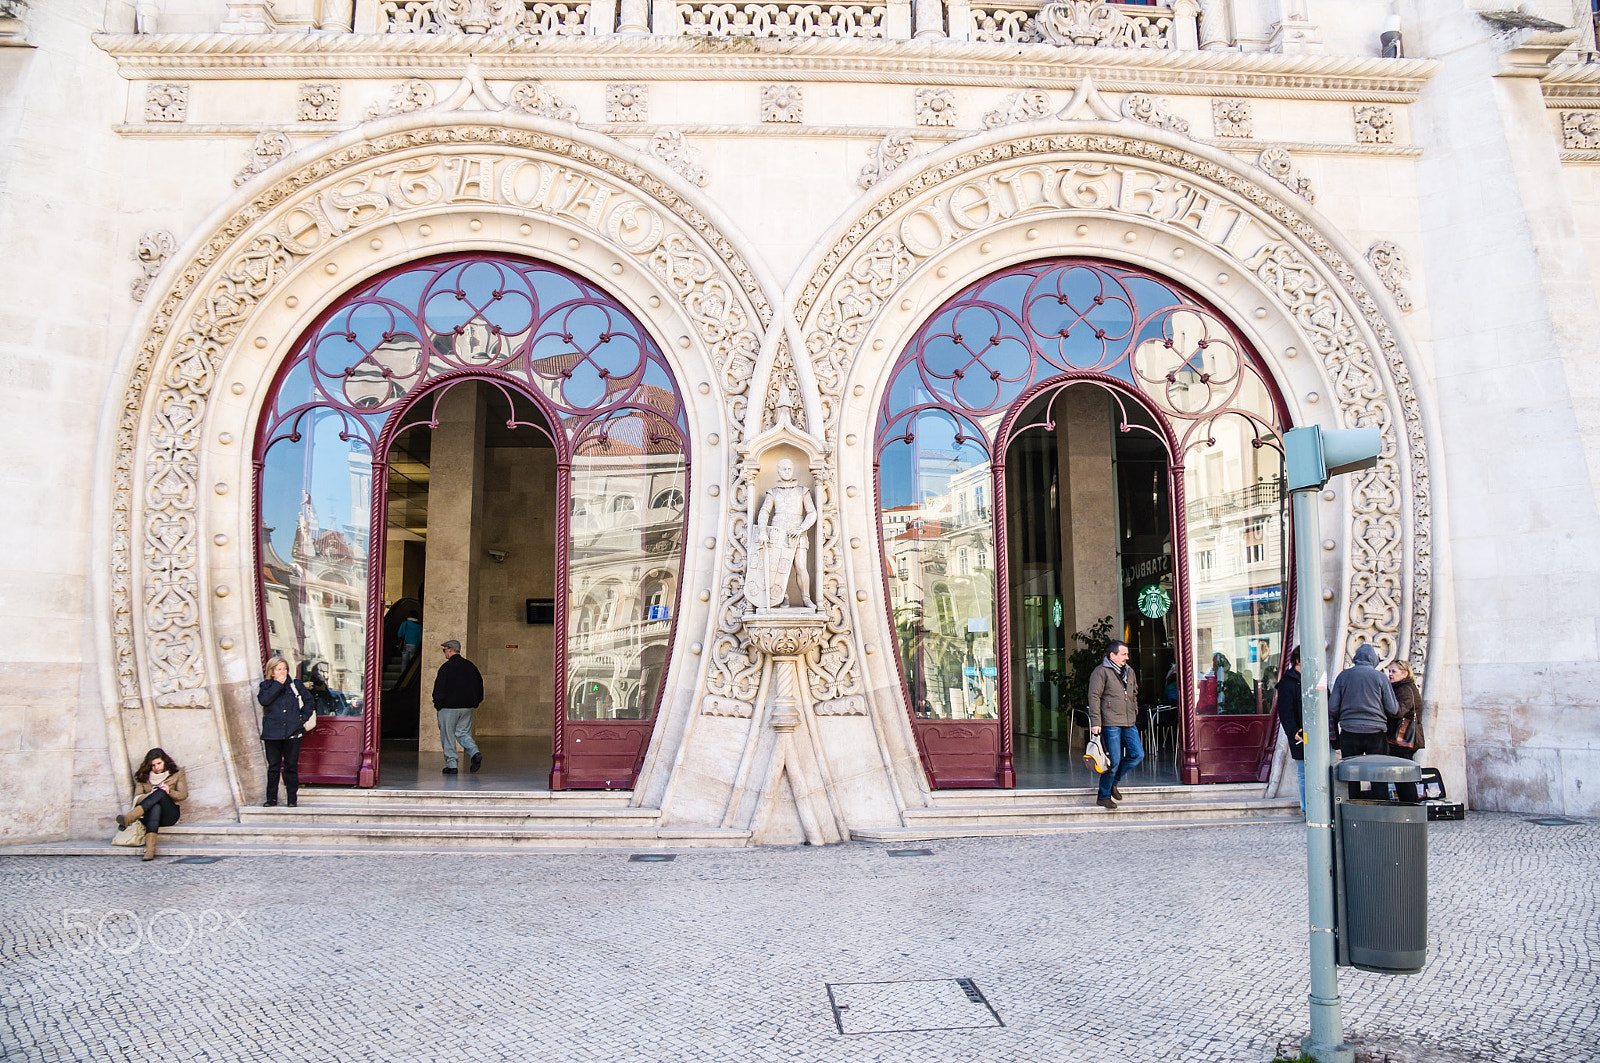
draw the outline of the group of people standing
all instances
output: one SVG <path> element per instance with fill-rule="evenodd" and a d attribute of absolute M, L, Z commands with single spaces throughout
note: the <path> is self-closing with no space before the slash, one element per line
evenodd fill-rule
<path fill-rule="evenodd" d="M 1421 723 L 1422 699 L 1408 663 L 1396 659 L 1385 672 L 1379 670 L 1378 653 L 1369 643 L 1356 648 L 1351 666 L 1341 671 L 1330 686 L 1328 696 L 1329 743 L 1344 757 L 1381 754 L 1410 759 L 1426 745 Z M 1305 812 L 1305 738 L 1303 720 L 1300 650 L 1292 651 L 1289 667 L 1284 669 L 1276 686 L 1276 713 L 1288 741 L 1299 779 L 1300 807 Z M 1401 784 L 1396 795 L 1405 800 L 1416 800 L 1416 784 Z"/>
<path fill-rule="evenodd" d="M 1371 644 L 1362 644 L 1354 653 L 1352 665 L 1339 673 L 1328 692 L 1329 742 L 1344 758 L 1380 753 L 1411 760 L 1425 744 L 1421 723 L 1422 698 L 1408 664 L 1398 659 L 1380 672 L 1378 654 Z M 1145 754 L 1137 724 L 1139 710 L 1137 676 L 1128 664 L 1129 649 L 1126 643 L 1115 639 L 1089 679 L 1088 711 L 1091 734 L 1100 736 L 1110 766 L 1099 775 L 1097 804 L 1114 811 L 1123 797 L 1119 782 L 1134 767 L 1141 763 Z M 1305 811 L 1305 739 L 1303 722 L 1300 650 L 1293 649 L 1276 685 L 1276 711 L 1297 770 L 1301 812 Z M 1395 795 L 1403 800 L 1417 800 L 1415 784 L 1399 784 Z"/>

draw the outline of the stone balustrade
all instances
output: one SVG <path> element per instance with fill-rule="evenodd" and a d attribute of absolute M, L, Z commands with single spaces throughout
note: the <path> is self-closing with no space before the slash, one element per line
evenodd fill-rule
<path fill-rule="evenodd" d="M 1044 43 L 1053 45 L 1188 50 L 1198 48 L 1199 9 L 1195 0 L 1174 0 L 1169 4 L 1112 3 L 1103 0 L 884 0 L 880 3 L 806 3 L 751 0 L 447 0 L 356 0 L 355 31 L 373 33 L 548 37 L 605 35 L 613 33 L 732 38 L 956 39 L 987 43 Z"/>

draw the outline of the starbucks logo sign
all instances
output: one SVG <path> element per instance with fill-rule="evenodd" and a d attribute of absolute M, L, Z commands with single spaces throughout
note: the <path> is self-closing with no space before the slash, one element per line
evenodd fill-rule
<path fill-rule="evenodd" d="M 1165 588 L 1158 584 L 1150 584 L 1140 590 L 1137 599 L 1137 605 L 1141 613 L 1150 618 L 1158 618 L 1164 616 L 1170 608 L 1172 599 L 1170 593 Z"/>

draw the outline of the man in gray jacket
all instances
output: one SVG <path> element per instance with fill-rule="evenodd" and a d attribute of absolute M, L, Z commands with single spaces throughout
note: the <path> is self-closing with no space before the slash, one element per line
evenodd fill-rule
<path fill-rule="evenodd" d="M 1125 642 L 1112 641 L 1102 662 L 1092 673 L 1089 682 L 1088 706 L 1091 733 L 1104 735 L 1104 744 L 1110 763 L 1109 769 L 1100 775 L 1097 804 L 1114 811 L 1123 795 L 1118 786 L 1120 779 L 1143 760 L 1144 752 L 1137 726 L 1138 708 L 1137 677 L 1128 666 L 1129 648 Z"/>
<path fill-rule="evenodd" d="M 1387 736 L 1391 719 L 1399 715 L 1398 704 L 1387 676 L 1378 669 L 1378 654 L 1371 644 L 1363 644 L 1355 650 L 1352 666 L 1341 671 L 1331 686 L 1328 696 L 1329 718 L 1338 724 L 1340 753 L 1345 757 L 1387 753 Z"/>

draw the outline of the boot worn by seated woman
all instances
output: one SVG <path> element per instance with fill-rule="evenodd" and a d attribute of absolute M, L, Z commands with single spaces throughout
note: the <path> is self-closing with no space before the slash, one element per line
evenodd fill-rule
<path fill-rule="evenodd" d="M 145 836 L 144 845 L 144 851 L 142 857 L 142 861 L 150 861 L 155 859 L 158 834 L 154 832 L 147 832 Z"/>

